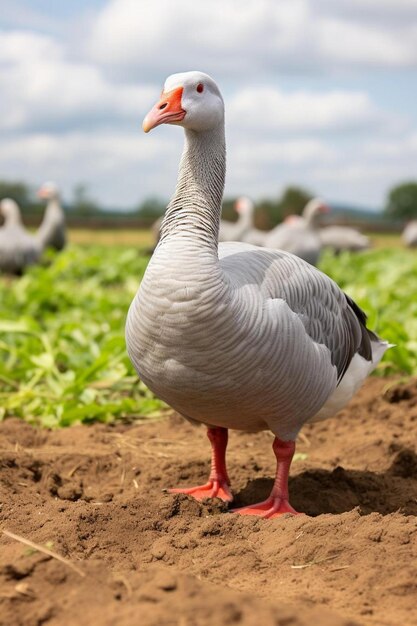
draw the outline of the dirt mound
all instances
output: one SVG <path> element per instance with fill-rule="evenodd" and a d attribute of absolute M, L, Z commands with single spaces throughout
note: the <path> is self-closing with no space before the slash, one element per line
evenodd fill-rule
<path fill-rule="evenodd" d="M 135 425 L 92 425 L 51 432 L 37 430 L 15 419 L 0 424 L 0 527 L 53 550 L 76 566 L 80 572 L 7 536 L 0 536 L 0 626 L 130 625 L 193 625 L 254 624 L 303 626 L 308 624 L 406 626 L 417 623 L 416 595 L 417 589 L 417 458 L 414 444 L 417 424 L 417 381 L 406 384 L 371 379 L 350 405 L 333 420 L 306 427 L 297 445 L 298 456 L 293 464 L 290 488 L 292 505 L 308 514 L 267 520 L 228 514 L 226 505 L 217 500 L 201 504 L 184 495 L 173 496 L 163 491 L 168 486 L 198 484 L 206 480 L 209 467 L 209 446 L 203 430 L 194 428 L 175 415 L 164 421 Z M 270 491 L 274 469 L 271 434 L 231 433 L 228 458 L 236 505 L 254 503 Z"/>

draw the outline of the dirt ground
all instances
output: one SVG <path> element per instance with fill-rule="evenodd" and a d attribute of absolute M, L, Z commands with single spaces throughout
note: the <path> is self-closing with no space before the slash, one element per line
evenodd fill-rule
<path fill-rule="evenodd" d="M 153 423 L 81 426 L 53 432 L 38 430 L 14 419 L 0 423 L 0 528 L 32 541 L 66 558 L 64 563 L 0 532 L 0 626 L 133 626 L 220 626 L 228 624 L 278 626 L 346 626 L 350 625 L 409 626 L 417 624 L 417 458 L 415 448 L 417 424 L 417 381 L 404 383 L 373 378 L 337 418 L 305 428 L 298 443 L 298 457 L 293 464 L 290 488 L 292 505 L 306 515 L 265 520 L 228 513 L 226 505 L 216 500 L 203 505 L 186 496 L 164 493 L 165 487 L 203 483 L 209 471 L 209 445 L 203 429 L 194 428 L 175 415 Z M 274 470 L 271 433 L 249 435 L 235 432 L 229 437 L 229 471 L 237 505 L 253 503 L 266 495 L 271 487 Z"/>

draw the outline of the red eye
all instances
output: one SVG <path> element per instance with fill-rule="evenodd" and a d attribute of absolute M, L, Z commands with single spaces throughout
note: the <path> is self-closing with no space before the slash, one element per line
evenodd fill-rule
<path fill-rule="evenodd" d="M 204 85 L 201 83 L 199 83 L 196 88 L 196 89 L 198 93 L 202 93 L 204 89 Z"/>

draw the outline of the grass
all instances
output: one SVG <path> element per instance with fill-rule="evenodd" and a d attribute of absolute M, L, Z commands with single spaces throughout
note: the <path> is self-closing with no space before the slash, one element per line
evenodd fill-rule
<path fill-rule="evenodd" d="M 2 309 L 0 324 L 0 416 L 14 415 L 44 426 L 63 426 L 78 422 L 96 420 L 108 420 L 153 414 L 164 407 L 138 379 L 126 353 L 124 335 L 124 328 L 127 311 L 148 262 L 148 257 L 140 254 L 134 248 L 94 246 L 87 247 L 70 246 L 62 253 L 52 257 L 50 265 L 33 267 L 20 280 L 0 279 L 0 298 Z"/>
<path fill-rule="evenodd" d="M 89 245 L 93 242 L 98 245 L 111 246 L 115 245 L 134 246 L 138 246 L 144 249 L 151 250 L 154 244 L 151 230 L 141 229 L 127 230 L 129 229 L 92 231 L 87 229 L 71 229 L 70 234 L 70 239 L 71 243 L 83 245 Z M 372 232 L 367 234 L 371 240 L 373 248 L 377 249 L 382 248 L 398 248 L 402 247 L 402 243 L 400 235 L 395 233 L 374 233 Z"/>
<path fill-rule="evenodd" d="M 417 375 L 417 254 L 413 250 L 381 248 L 355 255 L 345 254 L 336 259 L 330 254 L 326 254 L 321 261 L 320 268 L 337 282 L 341 288 L 349 294 L 368 315 L 368 326 L 379 334 L 383 338 L 397 346 L 387 352 L 383 361 L 378 369 L 378 373 L 401 373 Z"/>
<path fill-rule="evenodd" d="M 92 241 L 95 245 L 110 246 L 118 245 L 119 246 L 137 246 L 145 250 L 151 250 L 154 244 L 151 230 L 139 229 L 127 230 L 129 229 L 111 230 L 105 230 L 93 231 L 86 229 L 71 229 L 70 234 L 70 239 L 71 243 L 82 245 L 91 245 Z"/>
<path fill-rule="evenodd" d="M 0 417 L 15 416 L 43 426 L 52 427 L 96 420 L 107 421 L 157 416 L 165 406 L 138 379 L 126 353 L 124 331 L 126 314 L 145 270 L 149 257 L 144 251 L 149 247 L 150 235 L 141 231 L 129 233 L 117 232 L 116 243 L 109 243 L 110 232 L 94 234 L 94 240 L 101 244 L 72 243 L 63 253 L 51 256 L 45 265 L 31 268 L 21 279 L 0 278 Z M 400 249 L 377 249 L 357 255 L 324 256 L 321 267 L 337 281 L 369 314 L 370 326 L 398 347 L 389 351 L 379 369 L 378 374 L 417 374 L 417 253 Z M 71 233 L 71 241 L 82 241 L 84 230 Z M 125 237 L 137 237 L 135 248 L 125 243 Z"/>

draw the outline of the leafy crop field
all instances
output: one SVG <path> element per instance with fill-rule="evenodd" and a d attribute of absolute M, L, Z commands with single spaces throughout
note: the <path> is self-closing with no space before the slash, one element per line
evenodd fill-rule
<path fill-rule="evenodd" d="M 125 351 L 124 327 L 127 310 L 142 277 L 149 257 L 144 248 L 150 243 L 142 238 L 142 248 L 123 245 L 96 244 L 92 245 L 73 244 L 61 254 L 50 257 L 44 266 L 34 267 L 20 279 L 0 278 L 0 417 L 17 416 L 33 423 L 51 427 L 96 420 L 109 421 L 119 418 L 154 416 L 164 407 L 137 378 Z M 336 258 L 328 254 L 323 259 L 321 268 L 334 278 L 368 313 L 371 327 L 397 347 L 388 352 L 376 374 L 400 373 L 406 375 L 417 373 L 417 254 L 403 249 L 380 249 L 357 255 L 346 255 Z"/>
<path fill-rule="evenodd" d="M 2 314 L 0 321 L 0 408 L 2 415 L 14 415 L 45 426 L 63 426 L 78 422 L 152 414 L 163 406 L 137 379 L 126 353 L 124 337 L 124 328 L 127 311 L 149 259 L 133 248 L 93 246 L 85 247 L 73 245 L 59 255 L 51 256 L 49 265 L 31 268 L 24 277 L 17 279 L 0 278 L 0 297 Z"/>

